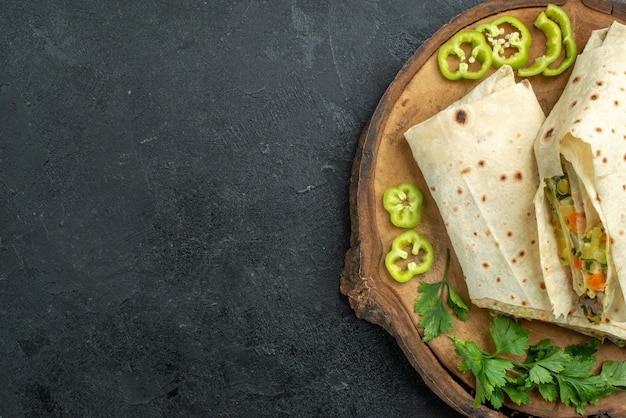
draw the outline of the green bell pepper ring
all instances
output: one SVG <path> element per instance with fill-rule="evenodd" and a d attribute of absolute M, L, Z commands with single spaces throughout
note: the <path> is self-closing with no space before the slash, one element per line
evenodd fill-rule
<path fill-rule="evenodd" d="M 547 16 L 558 24 L 560 28 L 562 36 L 562 42 L 565 47 L 565 57 L 555 68 L 548 67 L 543 71 L 543 75 L 548 76 L 555 76 L 560 74 L 572 65 L 577 56 L 577 46 L 574 37 L 569 17 L 565 11 L 559 6 L 552 4 L 548 4 L 545 12 Z"/>
<path fill-rule="evenodd" d="M 537 57 L 529 67 L 519 69 L 517 74 L 521 77 L 528 77 L 540 74 L 552 63 L 558 59 L 561 53 L 562 47 L 562 39 L 561 30 L 558 24 L 552 20 L 542 11 L 535 20 L 534 25 L 544 33 L 546 41 L 546 50 L 544 55 Z"/>
<path fill-rule="evenodd" d="M 504 65 L 510 65 L 514 71 L 521 68 L 528 60 L 531 43 L 531 34 L 527 27 L 518 19 L 512 16 L 505 15 L 497 18 L 490 22 L 481 24 L 476 27 L 476 31 L 487 34 L 487 39 L 492 45 L 492 59 L 494 68 L 499 68 Z M 504 27 L 500 27 L 508 24 L 514 29 L 511 33 L 504 35 Z M 517 51 L 505 57 L 505 49 L 512 48 Z"/>
<path fill-rule="evenodd" d="M 450 80 L 457 80 L 462 78 L 469 79 L 480 79 L 488 72 L 492 64 L 492 52 L 483 34 L 473 30 L 464 30 L 456 34 L 447 42 L 442 45 L 439 50 L 437 59 L 440 70 L 443 76 Z M 448 60 L 449 56 L 456 56 L 459 61 L 457 70 L 451 69 Z M 467 57 L 465 51 L 462 46 L 467 43 L 471 47 L 470 58 Z M 473 64 L 470 68 L 470 65 L 477 61 L 481 66 L 475 70 Z"/>
<path fill-rule="evenodd" d="M 432 267 L 434 260 L 434 251 L 430 242 L 421 236 L 414 230 L 409 230 L 402 233 L 395 238 L 392 243 L 391 249 L 387 254 L 385 258 L 385 265 L 392 278 L 398 282 L 402 283 L 407 282 L 417 275 L 424 273 Z M 420 262 L 411 261 L 406 264 L 406 268 L 401 267 L 398 261 L 408 259 L 409 255 L 403 248 L 411 246 L 411 254 L 417 256 L 422 252 Z"/>
<path fill-rule="evenodd" d="M 383 206 L 389 213 L 392 224 L 401 228 L 413 228 L 420 222 L 421 212 L 421 208 L 423 197 L 419 189 L 415 185 L 405 182 L 394 187 L 390 187 L 385 190 L 383 197 Z"/>

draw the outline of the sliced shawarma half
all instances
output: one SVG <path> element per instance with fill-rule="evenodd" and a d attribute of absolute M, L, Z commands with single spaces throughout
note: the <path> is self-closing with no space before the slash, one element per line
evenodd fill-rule
<path fill-rule="evenodd" d="M 569 317 L 583 315 L 589 322 L 589 330 L 597 329 L 599 324 L 610 324 L 626 333 L 626 303 L 623 296 L 626 284 L 626 154 L 626 26 L 614 21 L 609 28 L 592 32 L 583 52 L 579 55 L 563 92 L 538 133 L 534 145 L 541 185 L 535 198 L 542 268 L 547 290 L 556 316 Z"/>

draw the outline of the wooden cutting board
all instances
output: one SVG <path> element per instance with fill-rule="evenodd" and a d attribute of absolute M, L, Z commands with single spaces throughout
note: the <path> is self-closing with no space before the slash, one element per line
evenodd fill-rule
<path fill-rule="evenodd" d="M 456 356 L 451 341 L 444 336 L 423 344 L 418 326 L 419 316 L 412 311 L 421 279 L 430 282 L 441 280 L 444 268 L 446 249 L 452 247 L 439 213 L 403 135 L 407 129 L 437 113 L 470 91 L 479 81 L 448 81 L 440 75 L 436 60 L 437 48 L 457 32 L 504 14 L 519 17 L 531 31 L 533 38 L 531 59 L 542 54 L 545 48 L 542 35 L 533 25 L 535 18 L 549 2 L 543 1 L 516 1 L 492 0 L 481 4 L 456 17 L 420 47 L 403 67 L 382 98 L 361 136 L 353 165 L 350 193 L 352 231 L 350 248 L 345 256 L 345 266 L 340 279 L 340 288 L 358 317 L 383 327 L 394 336 L 408 359 L 434 393 L 455 409 L 466 416 L 485 417 L 525 416 L 558 417 L 580 417 L 573 408 L 557 403 L 547 403 L 536 394 L 528 405 L 506 404 L 499 412 L 484 406 L 478 409 L 472 409 L 474 381 L 473 375 L 459 372 L 457 368 L 460 358 Z M 384 189 L 408 180 L 418 186 L 424 195 L 421 223 L 417 227 L 418 232 L 432 242 L 436 257 L 435 265 L 427 274 L 403 284 L 395 282 L 388 274 L 384 265 L 384 259 L 393 239 L 402 231 L 391 224 L 381 202 Z M 583 49 L 592 30 L 606 27 L 614 20 L 625 21 L 626 3 L 595 0 L 552 1 L 560 6 L 569 14 L 579 51 Z M 482 348 L 491 349 L 488 327 L 492 320 L 491 314 L 470 304 L 466 286 L 456 255 L 452 252 L 449 277 L 452 285 L 470 307 L 469 318 L 466 322 L 456 320 L 451 333 L 461 339 L 472 339 Z M 589 337 L 555 326 L 537 321 L 523 321 L 523 326 L 530 331 L 531 345 L 547 338 L 560 347 L 588 341 Z M 547 115 L 558 98 L 572 69 L 557 77 L 533 76 L 530 81 L 542 107 Z M 587 415 L 626 416 L 626 394 L 616 394 L 587 409 Z M 626 350 L 604 341 L 597 354 L 598 364 L 607 359 L 626 360 Z"/>

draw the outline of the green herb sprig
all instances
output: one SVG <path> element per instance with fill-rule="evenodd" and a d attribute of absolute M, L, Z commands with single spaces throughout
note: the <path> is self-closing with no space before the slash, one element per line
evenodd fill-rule
<path fill-rule="evenodd" d="M 467 320 L 468 314 L 468 307 L 450 285 L 448 279 L 448 274 L 450 258 L 449 249 L 446 250 L 446 260 L 444 274 L 441 281 L 433 283 L 422 282 L 418 288 L 419 293 L 414 306 L 414 312 L 421 315 L 418 326 L 424 330 L 423 341 L 427 342 L 450 330 L 454 321 L 444 304 L 445 298 L 447 306 L 451 308 L 454 316 L 463 321 Z"/>
<path fill-rule="evenodd" d="M 501 408 L 506 396 L 515 404 L 520 405 L 530 402 L 529 392 L 536 390 L 546 402 L 559 402 L 574 407 L 577 413 L 584 415 L 587 406 L 597 404 L 599 400 L 617 392 L 626 392 L 626 362 L 604 361 L 598 373 L 593 375 L 599 342 L 595 337 L 584 344 L 574 344 L 562 349 L 551 344 L 550 339 L 545 339 L 534 345 L 530 345 L 529 332 L 518 322 L 506 316 L 495 316 L 489 330 L 495 351 L 491 353 L 483 350 L 472 340 L 463 341 L 450 334 L 455 353 L 462 359 L 458 366 L 460 371 L 473 373 L 475 380 L 474 409 L 487 402 L 497 409 Z M 457 319 L 465 321 L 468 316 L 468 307 L 450 285 L 448 278 L 450 255 L 447 249 L 445 269 L 442 280 L 438 282 L 420 284 L 413 311 L 421 315 L 418 327 L 424 330 L 423 341 L 427 342 L 451 330 L 454 320 L 446 305 Z M 524 362 L 515 361 L 525 354 Z"/>
<path fill-rule="evenodd" d="M 472 372 L 476 380 L 476 389 L 473 407 L 476 408 L 488 401 L 496 410 L 502 406 L 505 394 L 514 404 L 521 405 L 529 402 L 528 392 L 536 389 L 545 401 L 553 402 L 558 400 L 564 404 L 573 406 L 578 414 L 583 415 L 587 406 L 598 403 L 601 398 L 626 390 L 626 362 L 604 361 L 598 374 L 591 374 L 596 362 L 595 354 L 598 347 L 598 339 L 593 339 L 585 344 L 570 345 L 563 350 L 546 339 L 533 346 L 529 343 L 528 330 L 523 329 L 521 325 L 508 317 L 496 316 L 490 326 L 490 332 L 495 348 L 495 352 L 489 353 L 482 350 L 472 341 L 462 341 L 451 335 L 456 354 L 463 359 L 457 367 L 463 372 Z M 504 356 L 509 355 L 518 356 L 527 353 L 526 359 L 522 364 Z"/>

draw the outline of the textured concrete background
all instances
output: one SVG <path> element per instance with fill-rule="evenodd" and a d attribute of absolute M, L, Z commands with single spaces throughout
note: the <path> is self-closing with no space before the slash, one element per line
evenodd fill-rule
<path fill-rule="evenodd" d="M 200 1 L 18 1 L 0 0 L 0 417 L 41 416 L 386 416 L 458 416 L 429 391 L 392 338 L 380 328 L 356 318 L 339 290 L 339 276 L 349 241 L 348 182 L 358 136 L 388 84 L 416 48 L 444 24 L 478 0 L 356 0 Z"/>

